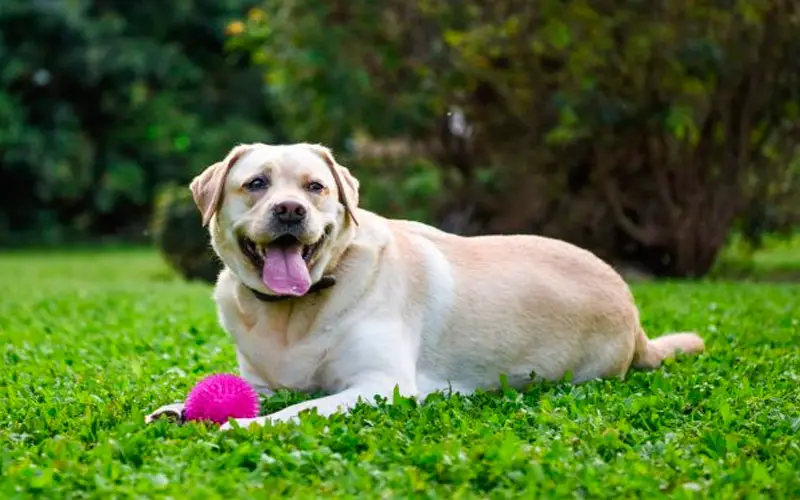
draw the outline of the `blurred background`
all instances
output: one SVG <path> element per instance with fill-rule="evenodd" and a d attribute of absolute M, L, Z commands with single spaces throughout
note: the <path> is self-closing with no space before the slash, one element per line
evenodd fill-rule
<path fill-rule="evenodd" d="M 794 0 L 217 0 L 183 0 L 173 3 L 151 0 L 1 0 L 0 5 L 0 246 L 17 248 L 80 245 L 156 245 L 170 264 L 186 278 L 213 279 L 217 268 L 187 188 L 189 180 L 239 142 L 321 142 L 361 178 L 363 206 L 387 216 L 417 219 L 460 234 L 533 233 L 562 238 L 589 248 L 631 275 L 666 278 L 751 277 L 758 252 L 773 251 L 769 278 L 800 279 L 800 245 L 794 233 L 800 223 L 800 8 Z"/>

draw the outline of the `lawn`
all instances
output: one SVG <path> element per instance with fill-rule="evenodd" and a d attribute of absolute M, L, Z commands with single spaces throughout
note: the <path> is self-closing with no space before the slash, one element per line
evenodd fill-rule
<path fill-rule="evenodd" d="M 160 405 L 181 399 L 199 378 L 212 372 L 235 371 L 234 351 L 227 335 L 218 327 L 209 287 L 177 281 L 149 249 L 0 254 L 0 341 L 4 351 L 0 374 L 1 498 L 262 498 L 268 494 L 307 498 L 325 497 L 550 498 L 659 498 L 800 498 L 800 284 L 642 283 L 633 288 L 649 333 L 696 328 L 707 340 L 708 352 L 700 357 L 679 359 L 652 373 L 634 372 L 624 381 L 597 381 L 578 386 L 548 383 L 519 394 L 511 390 L 468 397 L 439 398 L 420 406 L 411 402 L 358 408 L 352 416 L 325 419 L 309 414 L 299 425 L 283 424 L 254 431 L 219 432 L 194 424 L 180 427 L 165 421 L 145 427 L 143 415 Z M 295 394 L 281 394 L 264 403 L 264 410 L 275 410 L 303 397 Z"/>

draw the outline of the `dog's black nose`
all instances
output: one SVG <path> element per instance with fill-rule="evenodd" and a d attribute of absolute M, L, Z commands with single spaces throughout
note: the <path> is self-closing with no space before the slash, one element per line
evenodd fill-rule
<path fill-rule="evenodd" d="M 300 203 L 292 201 L 286 201 L 277 204 L 272 208 L 272 212 L 279 221 L 286 223 L 297 223 L 304 220 L 307 212 L 305 207 Z"/>

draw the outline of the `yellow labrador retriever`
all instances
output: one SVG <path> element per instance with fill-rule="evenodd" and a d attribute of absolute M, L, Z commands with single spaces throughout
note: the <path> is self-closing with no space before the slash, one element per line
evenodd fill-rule
<path fill-rule="evenodd" d="M 370 404 L 376 395 L 390 398 L 396 387 L 402 395 L 422 398 L 434 391 L 469 392 L 497 388 L 503 373 L 512 387 L 523 387 L 534 377 L 556 381 L 571 372 L 574 383 L 601 377 L 623 377 L 630 367 L 652 369 L 677 352 L 698 353 L 704 349 L 703 339 L 692 333 L 671 334 L 649 341 L 640 325 L 639 314 L 628 286 L 611 267 L 589 252 L 562 241 L 529 235 L 461 237 L 415 222 L 387 219 L 358 207 L 359 183 L 325 146 L 303 143 L 290 145 L 247 144 L 235 147 L 222 162 L 212 165 L 193 180 L 190 189 L 209 229 L 213 247 L 225 265 L 214 291 L 221 326 L 235 339 L 240 374 L 263 394 L 279 388 L 326 392 L 328 396 L 297 404 L 267 416 L 237 421 L 240 426 L 293 419 L 303 410 L 314 408 L 322 416 L 352 408 L 360 400 Z M 148 420 L 168 409 L 180 412 L 180 404 L 154 412 Z"/>

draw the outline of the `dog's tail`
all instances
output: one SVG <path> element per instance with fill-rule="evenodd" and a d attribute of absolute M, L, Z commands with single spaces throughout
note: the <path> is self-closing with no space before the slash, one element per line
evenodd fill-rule
<path fill-rule="evenodd" d="M 672 357 L 679 353 L 695 354 L 703 352 L 705 347 L 703 339 L 696 334 L 687 332 L 681 333 L 674 333 L 661 336 L 654 339 L 648 339 L 643 329 L 639 328 L 636 343 L 636 349 L 632 365 L 636 368 L 643 369 L 657 369 L 665 359 Z"/>

